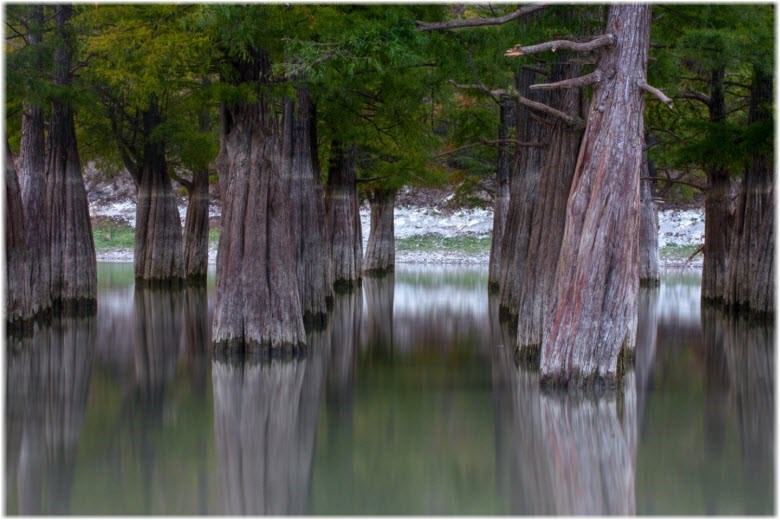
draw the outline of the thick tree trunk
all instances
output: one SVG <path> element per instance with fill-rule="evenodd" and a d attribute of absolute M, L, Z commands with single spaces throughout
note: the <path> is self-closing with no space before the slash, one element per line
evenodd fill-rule
<path fill-rule="evenodd" d="M 510 159 L 505 141 L 509 136 L 511 104 L 508 100 L 503 100 L 500 104 L 500 110 L 498 138 L 500 142 L 496 172 L 496 191 L 494 199 L 494 209 L 493 224 L 491 234 L 491 248 L 489 260 L 488 279 L 488 286 L 491 291 L 499 291 L 501 248 L 509 204 L 510 196 L 509 180 L 510 172 Z"/>
<path fill-rule="evenodd" d="M 82 175 L 74 124 L 72 104 L 68 98 L 55 98 L 52 103 L 49 138 L 47 202 L 49 213 L 49 235 L 51 242 L 51 299 L 66 308 L 82 311 L 94 311 L 96 304 L 97 281 L 96 274 L 96 259 L 87 200 Z M 69 5 L 57 5 L 55 9 L 57 27 L 63 42 L 55 51 L 55 83 L 62 87 L 70 86 L 72 50 L 68 27 L 73 7 Z"/>
<path fill-rule="evenodd" d="M 168 173 L 163 142 L 152 137 L 153 132 L 162 122 L 156 103 L 152 102 L 143 115 L 144 148 L 143 161 L 136 178 L 137 194 L 134 262 L 136 283 L 143 285 L 159 285 L 178 284 L 184 277 L 184 264 L 182 254 L 182 245 L 181 222 L 170 177 Z"/>
<path fill-rule="evenodd" d="M 369 194 L 370 216 L 370 231 L 366 249 L 363 269 L 365 274 L 376 275 L 382 275 L 394 271 L 395 265 L 394 207 L 395 197 L 395 190 L 378 189 Z"/>
<path fill-rule="evenodd" d="M 335 289 L 350 289 L 360 285 L 362 273 L 362 234 L 356 184 L 356 149 L 354 145 L 343 145 L 335 141 L 331 144 L 331 152 L 326 199 L 327 219 L 334 285 Z"/>
<path fill-rule="evenodd" d="M 229 158 L 228 185 L 222 217 L 222 231 L 220 236 L 217 263 L 216 303 L 213 330 L 213 340 L 217 349 L 240 351 L 245 347 L 254 348 L 270 347 L 273 351 L 305 345 L 305 336 L 294 257 L 294 243 L 290 228 L 291 204 L 288 174 L 284 166 L 281 132 L 270 109 L 270 101 L 264 97 L 255 103 L 235 105 L 226 110 L 223 141 Z M 262 50 L 251 62 L 236 65 L 244 81 L 267 81 L 271 66 Z"/>
<path fill-rule="evenodd" d="M 518 315 L 522 274 L 525 270 L 531 231 L 532 217 L 538 200 L 540 174 L 546 153 L 546 149 L 541 147 L 517 147 L 515 159 L 516 168 L 510 187 L 510 199 L 502 241 L 499 265 L 500 314 L 501 318 L 514 322 Z M 548 142 L 550 131 L 525 107 L 517 106 L 517 140 L 525 142 Z M 541 91 L 528 89 L 534 82 L 536 73 L 523 67 L 516 77 L 518 93 L 523 96 L 538 102 L 545 102 L 547 95 Z"/>
<path fill-rule="evenodd" d="M 6 274 L 5 285 L 6 289 L 5 310 L 7 328 L 9 332 L 20 327 L 33 316 L 30 298 L 30 262 L 26 242 L 25 226 L 22 196 L 7 139 L 4 143 L 5 195 L 5 258 Z"/>
<path fill-rule="evenodd" d="M 731 235 L 732 219 L 731 186 L 729 172 L 721 165 L 708 165 L 705 169 L 708 183 L 705 195 L 705 221 L 704 254 L 701 294 L 703 301 L 721 301 L 725 296 L 728 274 L 728 261 Z M 712 71 L 710 84 L 709 121 L 714 124 L 722 123 L 725 113 L 725 104 L 723 87 L 724 71 L 721 67 Z"/>
<path fill-rule="evenodd" d="M 191 185 L 188 191 L 188 202 L 184 233 L 184 273 L 189 283 L 206 284 L 208 264 L 209 226 L 209 191 L 208 170 L 202 169 L 194 172 Z"/>
<path fill-rule="evenodd" d="M 306 88 L 299 86 L 295 102 L 289 98 L 286 102 L 287 137 L 289 145 L 286 157 L 290 165 L 290 191 L 293 202 L 291 216 L 293 238 L 296 242 L 294 248 L 299 294 L 305 325 L 323 326 L 327 319 L 328 310 L 333 300 L 333 284 L 330 257 L 330 248 L 327 242 L 324 198 L 318 158 L 316 131 L 316 109 Z"/>
<path fill-rule="evenodd" d="M 758 316 L 773 317 L 775 308 L 774 295 L 774 180 L 772 150 L 754 150 L 750 163 L 745 172 L 737 208 L 729 258 L 729 268 L 726 304 L 733 309 L 746 311 Z M 773 83 L 772 76 L 755 71 L 749 115 L 749 123 L 771 122 L 772 117 Z"/>
<path fill-rule="evenodd" d="M 658 238 L 658 219 L 657 208 L 653 199 L 653 180 L 641 180 L 640 185 L 640 193 L 639 258 L 639 271 L 640 285 L 646 287 L 654 287 L 660 285 Z M 646 152 L 643 152 L 641 175 L 645 177 L 654 177 L 653 169 Z"/>
<path fill-rule="evenodd" d="M 598 67 L 606 79 L 596 84 L 567 207 L 565 231 L 556 276 L 557 290 L 556 305 L 542 343 L 541 365 L 542 383 L 556 385 L 584 385 L 597 379 L 613 382 L 619 378 L 618 359 L 623 348 L 633 349 L 637 307 L 639 212 L 639 172 L 642 158 L 644 122 L 643 118 L 644 100 L 641 85 L 645 81 L 651 13 L 651 6 L 612 4 L 609 10 L 607 29 L 615 38 L 614 45 L 602 51 Z"/>
<path fill-rule="evenodd" d="M 555 280 L 557 263 L 564 233 L 567 200 L 577 160 L 578 151 L 582 136 L 582 130 L 557 121 L 552 130 L 544 164 L 541 169 L 538 192 L 538 200 L 533 209 L 525 270 L 518 274 L 519 291 L 517 343 L 520 360 L 533 365 L 538 365 L 539 351 L 546 322 L 555 302 Z M 552 106 L 568 114 L 580 116 L 581 112 L 580 88 L 566 90 L 562 95 L 553 95 L 551 101 Z M 581 69 L 576 65 L 570 65 L 563 54 L 554 68 L 552 81 L 576 77 Z"/>

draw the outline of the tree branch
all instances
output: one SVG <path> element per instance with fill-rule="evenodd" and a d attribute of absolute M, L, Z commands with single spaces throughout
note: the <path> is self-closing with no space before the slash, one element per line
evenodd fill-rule
<path fill-rule="evenodd" d="M 505 56 L 510 57 L 514 57 L 550 51 L 554 52 L 559 49 L 580 52 L 588 52 L 606 46 L 615 44 L 615 36 L 611 34 L 605 34 L 594 39 L 588 42 L 576 42 L 565 40 L 557 40 L 524 47 L 520 45 L 516 45 L 505 52 Z"/>
<path fill-rule="evenodd" d="M 651 94 L 665 104 L 670 108 L 672 108 L 673 104 L 672 100 L 663 93 L 663 92 L 656 88 L 651 86 L 641 79 L 638 84 L 644 91 Z"/>
<path fill-rule="evenodd" d="M 664 178 L 660 177 L 641 177 L 641 180 L 661 181 L 669 183 L 681 184 L 706 192 L 707 188 L 693 183 L 677 179 Z"/>
<path fill-rule="evenodd" d="M 443 30 L 478 27 L 481 26 L 500 25 L 508 22 L 530 13 L 547 7 L 548 4 L 541 3 L 539 4 L 532 4 L 521 7 L 503 16 L 488 18 L 479 18 L 463 20 L 457 20 L 446 22 L 430 22 L 416 21 L 417 31 Z"/>
<path fill-rule="evenodd" d="M 711 98 L 705 94 L 697 91 L 689 90 L 678 96 L 682 98 L 695 100 L 699 101 L 709 107 L 711 102 Z"/>
<path fill-rule="evenodd" d="M 593 72 L 576 78 L 572 78 L 552 83 L 540 84 L 535 84 L 530 86 L 530 89 L 535 90 L 548 90 L 572 88 L 576 88 L 585 86 L 600 82 L 602 78 L 602 70 L 597 70 Z"/>

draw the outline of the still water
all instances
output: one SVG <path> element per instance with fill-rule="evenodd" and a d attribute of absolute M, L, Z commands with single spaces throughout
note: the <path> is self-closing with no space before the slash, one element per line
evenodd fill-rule
<path fill-rule="evenodd" d="M 700 309 L 698 273 L 666 273 L 659 289 L 641 291 L 636 365 L 621 391 L 600 397 L 539 392 L 537 374 L 515 368 L 509 335 L 495 319 L 496 302 L 487 295 L 485 268 L 400 266 L 393 278 L 365 279 L 362 292 L 338 297 L 327 329 L 309 334 L 310 355 L 304 359 L 247 365 L 211 360 L 209 352 L 213 288 L 175 291 L 134 290 L 132 264 L 99 264 L 99 307 L 96 317 L 56 321 L 25 341 L 9 341 L 6 356 L 6 511 L 11 514 L 341 514 L 772 514 L 774 510 L 774 367 L 773 330 Z"/>

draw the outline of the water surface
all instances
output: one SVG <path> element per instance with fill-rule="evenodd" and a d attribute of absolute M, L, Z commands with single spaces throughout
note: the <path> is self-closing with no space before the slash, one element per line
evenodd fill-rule
<path fill-rule="evenodd" d="M 495 319 L 496 302 L 486 293 L 486 268 L 401 265 L 391 278 L 365 279 L 362 291 L 338 297 L 327 329 L 308 333 L 311 354 L 305 359 L 240 364 L 212 359 L 209 353 L 213 287 L 175 291 L 135 290 L 131 264 L 99 264 L 99 307 L 95 317 L 55 321 L 26 340 L 9 340 L 6 356 L 6 511 L 11 514 L 341 514 L 772 514 L 774 510 L 774 369 L 773 330 L 699 307 L 699 276 L 695 271 L 666 273 L 659 289 L 641 291 L 636 364 L 621 390 L 604 396 L 540 393 L 537 374 L 514 366 L 511 333 Z"/>

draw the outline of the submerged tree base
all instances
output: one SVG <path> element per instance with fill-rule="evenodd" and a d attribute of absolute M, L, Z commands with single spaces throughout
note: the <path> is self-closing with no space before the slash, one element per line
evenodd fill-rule
<path fill-rule="evenodd" d="M 518 367 L 534 370 L 538 370 L 540 365 L 541 348 L 541 344 L 528 345 L 518 346 L 515 352 L 515 362 Z"/>
<path fill-rule="evenodd" d="M 157 278 L 151 279 L 135 277 L 136 287 L 140 288 L 155 289 L 176 289 L 186 287 L 190 282 L 190 278 Z M 205 275 L 200 282 L 193 281 L 192 284 L 201 283 L 206 283 Z"/>
<path fill-rule="evenodd" d="M 362 278 L 355 279 L 342 279 L 334 281 L 334 292 L 340 294 L 348 293 L 357 290 L 361 288 L 362 284 Z"/>
<path fill-rule="evenodd" d="M 656 278 L 648 278 L 644 279 L 640 279 L 640 287 L 645 288 L 653 288 L 660 287 L 660 279 Z"/>
<path fill-rule="evenodd" d="M 228 362 L 251 363 L 260 363 L 269 362 L 272 360 L 292 360 L 304 358 L 308 355 L 309 350 L 305 343 L 295 344 L 286 344 L 276 347 L 272 347 L 270 343 L 247 342 L 236 340 L 224 341 L 213 344 L 213 357 L 214 361 Z"/>

